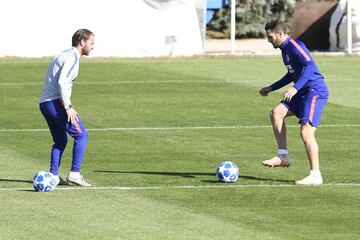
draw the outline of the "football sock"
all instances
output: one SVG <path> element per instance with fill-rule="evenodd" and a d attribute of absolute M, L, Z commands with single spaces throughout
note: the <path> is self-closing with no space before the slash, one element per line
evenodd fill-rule
<path fill-rule="evenodd" d="M 54 180 L 55 178 L 56 185 L 58 185 L 60 181 L 60 179 L 58 175 L 54 175 Z"/>
<path fill-rule="evenodd" d="M 280 155 L 288 155 L 288 150 L 286 149 L 278 149 L 277 154 Z"/>
<path fill-rule="evenodd" d="M 322 178 L 320 170 L 312 170 L 310 171 L 310 175 L 311 175 L 318 178 Z"/>

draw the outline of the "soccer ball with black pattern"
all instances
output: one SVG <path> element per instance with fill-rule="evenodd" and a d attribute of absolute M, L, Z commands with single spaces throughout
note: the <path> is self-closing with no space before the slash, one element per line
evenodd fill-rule
<path fill-rule="evenodd" d="M 51 172 L 45 171 L 41 171 L 36 173 L 33 179 L 34 188 L 36 191 L 49 192 L 54 190 L 56 186 L 56 182 L 55 177 Z"/>
<path fill-rule="evenodd" d="M 226 162 L 221 162 L 218 166 L 216 171 L 216 175 L 219 180 L 223 182 L 230 183 L 236 182 L 239 176 L 239 170 L 238 166 L 234 163 L 230 161 L 224 161 Z"/>

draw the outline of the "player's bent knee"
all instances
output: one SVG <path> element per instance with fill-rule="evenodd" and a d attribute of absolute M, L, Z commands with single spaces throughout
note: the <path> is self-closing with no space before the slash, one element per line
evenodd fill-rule
<path fill-rule="evenodd" d="M 281 120 L 284 119 L 285 116 L 284 115 L 282 112 L 275 108 L 271 110 L 269 116 L 270 114 L 270 118 L 274 120 L 279 119 Z"/>
<path fill-rule="evenodd" d="M 65 141 L 57 141 L 54 143 L 54 147 L 61 150 L 64 150 L 67 144 L 67 139 L 63 140 Z"/>
<path fill-rule="evenodd" d="M 84 137 L 87 141 L 88 137 L 88 132 L 86 130 L 84 133 Z"/>
<path fill-rule="evenodd" d="M 86 141 L 88 139 L 88 135 L 87 131 L 84 131 L 80 134 L 79 138 L 80 138 Z"/>
<path fill-rule="evenodd" d="M 269 113 L 269 117 L 272 119 L 273 119 L 274 113 L 274 111 L 272 109 Z"/>
<path fill-rule="evenodd" d="M 86 142 L 88 138 L 88 134 L 86 130 L 84 130 L 84 131 L 76 133 L 77 134 L 72 135 L 75 140 L 80 140 Z"/>
<path fill-rule="evenodd" d="M 61 150 L 65 149 L 66 146 L 68 141 L 66 134 L 64 137 L 58 137 L 54 139 L 54 146 L 58 148 L 59 149 L 63 149 Z"/>
<path fill-rule="evenodd" d="M 301 137 L 304 142 L 312 141 L 315 137 L 315 132 L 316 128 L 313 127 L 309 124 L 305 124 L 307 125 L 302 125 L 300 133 Z"/>

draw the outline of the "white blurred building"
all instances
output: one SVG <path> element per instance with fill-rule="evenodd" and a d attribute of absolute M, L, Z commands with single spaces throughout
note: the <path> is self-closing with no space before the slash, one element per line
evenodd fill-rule
<path fill-rule="evenodd" d="M 332 15 L 330 22 L 329 35 L 330 33 L 330 46 L 329 50 L 334 51 L 347 50 L 347 23 L 348 19 L 347 14 L 347 6 L 348 0 L 340 0 L 337 7 Z M 360 51 L 360 0 L 355 0 L 357 1 L 352 1 L 351 8 L 352 20 L 351 18 L 352 24 L 352 51 Z"/>
<path fill-rule="evenodd" d="M 87 28 L 95 33 L 95 49 L 92 53 L 93 56 L 147 57 L 162 56 L 186 56 L 203 53 L 203 46 L 195 4 L 194 0 L 106 0 L 102 1 L 96 0 L 64 0 L 60 1 L 48 0 L 0 0 L 0 29 L 1 33 L 0 44 L 0 56 L 15 56 L 32 57 L 51 56 L 71 46 L 71 37 L 78 28 Z"/>

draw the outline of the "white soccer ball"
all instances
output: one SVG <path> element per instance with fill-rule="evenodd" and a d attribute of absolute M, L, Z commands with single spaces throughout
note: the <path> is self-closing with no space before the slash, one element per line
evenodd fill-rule
<path fill-rule="evenodd" d="M 223 182 L 231 183 L 236 182 L 239 176 L 239 170 L 238 166 L 234 163 L 230 161 L 224 161 L 226 162 L 221 162 L 218 166 L 216 171 L 216 175 L 219 180 Z"/>
<path fill-rule="evenodd" d="M 33 179 L 34 189 L 37 191 L 49 192 L 54 190 L 56 186 L 56 182 L 55 177 L 51 172 L 45 171 L 41 171 L 36 173 Z"/>

